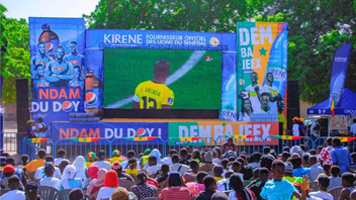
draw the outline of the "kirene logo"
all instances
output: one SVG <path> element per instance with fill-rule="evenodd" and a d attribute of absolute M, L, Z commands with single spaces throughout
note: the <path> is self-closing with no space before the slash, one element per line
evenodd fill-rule
<path fill-rule="evenodd" d="M 156 136 L 160 137 L 162 132 L 161 128 L 137 128 L 139 129 L 131 128 L 105 128 L 105 138 L 109 139 L 112 138 L 132 137 L 149 137 Z"/>
<path fill-rule="evenodd" d="M 218 38 L 214 37 L 212 37 L 209 42 L 213 47 L 215 47 L 219 45 L 219 42 Z"/>
<path fill-rule="evenodd" d="M 94 105 L 96 103 L 97 99 L 97 98 L 96 94 L 92 92 L 88 92 L 86 95 L 86 103 L 89 105 Z"/>
<path fill-rule="evenodd" d="M 346 63 L 347 61 L 347 57 L 335 57 L 335 62 L 337 62 Z"/>

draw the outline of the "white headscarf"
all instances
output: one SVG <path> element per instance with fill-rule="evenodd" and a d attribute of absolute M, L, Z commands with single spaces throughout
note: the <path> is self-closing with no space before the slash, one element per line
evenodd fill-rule
<path fill-rule="evenodd" d="M 76 169 L 76 171 L 77 173 L 81 171 L 86 169 L 87 167 L 85 162 L 85 158 L 82 156 L 78 156 L 73 163 L 73 164 Z"/>
<path fill-rule="evenodd" d="M 76 168 L 72 165 L 67 165 L 64 170 L 61 178 L 62 182 L 63 183 L 61 183 L 64 189 L 69 189 L 69 183 L 68 181 L 69 179 L 73 179 L 76 173 Z"/>
<path fill-rule="evenodd" d="M 164 164 L 164 163 L 161 159 L 162 155 L 160 151 L 157 149 L 153 149 L 150 154 L 150 156 L 155 156 L 157 159 L 157 164 L 160 165 Z M 148 160 L 144 166 L 144 169 L 147 169 L 148 167 Z"/>

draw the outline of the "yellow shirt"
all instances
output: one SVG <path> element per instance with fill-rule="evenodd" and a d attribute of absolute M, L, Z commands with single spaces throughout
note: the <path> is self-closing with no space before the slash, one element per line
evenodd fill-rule
<path fill-rule="evenodd" d="M 107 161 L 109 161 L 111 165 L 115 162 L 117 161 L 121 163 L 123 162 L 123 159 L 119 157 L 114 157 L 112 158 L 111 158 Z"/>
<path fill-rule="evenodd" d="M 127 168 L 125 172 L 130 175 L 133 176 L 137 176 L 139 170 L 137 169 L 132 169 L 134 170 L 128 169 Z"/>
<path fill-rule="evenodd" d="M 173 91 L 168 88 L 165 84 L 161 83 L 156 83 L 150 80 L 151 81 L 146 81 L 141 83 L 136 87 L 134 99 L 135 102 L 139 102 L 140 106 L 140 109 L 161 109 L 163 104 L 164 105 L 173 106 L 174 100 L 174 95 Z"/>
<path fill-rule="evenodd" d="M 34 160 L 29 163 L 24 167 L 27 171 L 31 173 L 32 172 L 36 172 L 37 169 L 43 166 L 44 166 L 45 160 L 43 159 L 36 159 Z"/>
<path fill-rule="evenodd" d="M 95 162 L 86 162 L 86 167 L 88 168 Z"/>
<path fill-rule="evenodd" d="M 214 177 L 214 178 L 216 181 L 217 182 L 226 178 L 222 177 Z"/>
<path fill-rule="evenodd" d="M 283 177 L 283 180 L 287 180 L 288 182 L 292 183 L 292 184 L 296 181 L 297 177 Z"/>

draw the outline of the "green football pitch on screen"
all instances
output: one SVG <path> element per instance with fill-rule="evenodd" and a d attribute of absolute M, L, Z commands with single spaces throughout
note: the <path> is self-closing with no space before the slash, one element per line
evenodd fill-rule
<path fill-rule="evenodd" d="M 154 74 L 153 72 L 155 63 L 160 60 L 167 60 L 170 64 L 170 74 L 165 82 L 168 88 L 172 90 L 174 94 L 174 102 L 172 109 L 221 109 L 221 93 L 222 51 L 203 51 L 181 50 L 164 50 L 142 49 L 104 49 L 104 107 L 109 108 L 132 108 L 132 101 L 136 88 L 140 83 L 154 79 Z"/>

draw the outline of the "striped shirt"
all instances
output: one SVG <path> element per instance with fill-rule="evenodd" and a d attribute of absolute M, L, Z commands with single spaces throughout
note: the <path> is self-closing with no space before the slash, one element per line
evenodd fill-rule
<path fill-rule="evenodd" d="M 159 197 L 160 200 L 191 200 L 191 194 L 188 188 L 184 187 L 171 187 L 163 189 Z"/>

